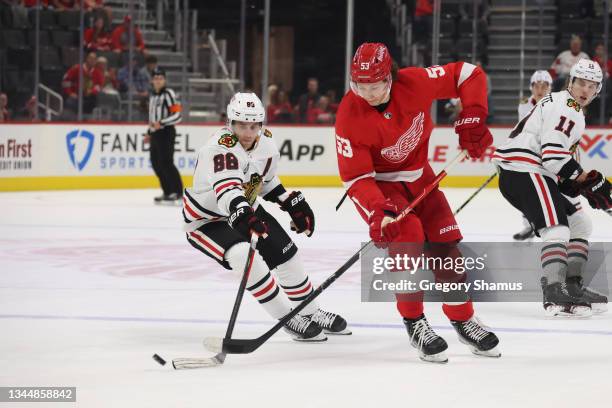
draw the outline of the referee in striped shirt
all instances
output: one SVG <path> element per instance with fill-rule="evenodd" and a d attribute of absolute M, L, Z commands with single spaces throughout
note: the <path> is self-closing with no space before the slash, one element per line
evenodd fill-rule
<path fill-rule="evenodd" d="M 155 68 L 152 73 L 152 79 L 153 91 L 149 100 L 149 127 L 148 131 L 150 143 L 150 158 L 153 169 L 160 182 L 164 194 L 153 199 L 156 204 L 167 204 L 171 205 L 180 202 L 183 190 L 182 181 L 178 170 L 174 164 L 173 158 L 176 133 L 175 125 L 181 121 L 181 107 L 173 90 L 166 87 L 166 80 L 165 71 L 160 68 Z"/>

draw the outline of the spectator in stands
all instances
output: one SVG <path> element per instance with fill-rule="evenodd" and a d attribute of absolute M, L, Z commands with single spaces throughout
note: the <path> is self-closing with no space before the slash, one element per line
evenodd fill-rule
<path fill-rule="evenodd" d="M 134 99 L 138 101 L 139 113 L 145 116 L 148 112 L 148 104 L 149 92 L 151 84 L 143 74 L 138 63 L 138 58 L 134 57 L 131 65 L 132 89 Z M 127 64 L 119 70 L 117 76 L 119 83 L 119 92 L 123 94 L 127 93 L 129 89 L 130 66 Z"/>
<path fill-rule="evenodd" d="M 299 122 L 303 123 L 307 123 L 307 114 L 308 110 L 315 107 L 321 95 L 320 95 L 318 91 L 319 83 L 317 78 L 312 77 L 307 80 L 307 93 L 301 95 L 298 100 L 298 104 L 296 108 L 298 112 L 298 118 Z"/>
<path fill-rule="evenodd" d="M 96 65 L 96 69 L 100 71 L 104 79 L 101 91 L 108 94 L 118 94 L 119 82 L 117 79 L 117 74 L 114 68 L 108 69 L 108 61 L 106 57 L 101 56 L 97 58 Z"/>
<path fill-rule="evenodd" d="M 605 57 L 606 59 L 604 44 L 599 42 L 595 48 L 595 55 L 592 59 L 599 64 L 602 70 L 605 74 L 607 79 L 608 78 L 612 77 L 612 59 L 608 56 L 606 64 L 604 61 Z"/>
<path fill-rule="evenodd" d="M 123 24 L 116 27 L 112 33 L 111 39 L 113 51 L 120 53 L 128 50 L 129 46 L 129 38 L 131 21 L 131 17 L 126 14 Z M 145 52 L 145 46 L 142 34 L 139 28 L 135 25 L 133 25 L 134 29 L 133 34 L 133 43 L 136 49 L 143 53 Z"/>
<path fill-rule="evenodd" d="M 570 42 L 570 49 L 562 52 L 555 59 L 551 66 L 551 75 L 555 78 L 553 82 L 553 87 L 555 91 L 559 91 L 563 87 L 570 72 L 571 67 L 577 63 L 581 59 L 590 59 L 588 55 L 582 51 L 582 39 L 577 35 L 572 35 Z"/>
<path fill-rule="evenodd" d="M 284 90 L 276 88 L 276 89 L 269 90 L 268 97 L 270 101 L 267 107 L 267 111 L 266 116 L 269 123 L 290 123 L 294 122 L 294 118 L 293 109 L 288 99 L 288 95 Z"/>
<path fill-rule="evenodd" d="M 83 64 L 76 64 L 69 68 L 63 78 L 62 83 L 63 92 L 65 96 L 65 104 L 66 109 L 76 112 L 78 108 L 79 72 L 83 71 L 83 113 L 90 113 L 96 105 L 96 98 L 102 87 L 104 82 L 104 78 L 100 71 L 95 68 L 96 62 L 96 54 L 89 51 Z"/>
<path fill-rule="evenodd" d="M 134 57 L 131 66 L 133 92 L 134 91 L 138 97 L 149 97 L 149 83 L 143 74 L 138 63 L 138 58 Z M 119 91 L 123 93 L 128 92 L 130 71 L 130 64 L 127 64 L 118 70 L 117 78 L 119 83 Z"/>
<path fill-rule="evenodd" d="M 9 121 L 11 116 L 10 112 L 8 108 L 8 97 L 6 93 L 0 93 L 0 122 L 7 122 Z"/>
<path fill-rule="evenodd" d="M 335 116 L 330 107 L 330 100 L 328 96 L 320 96 L 315 106 L 309 109 L 307 113 L 307 122 L 310 124 L 333 124 L 335 121 Z"/>
<path fill-rule="evenodd" d="M 94 26 L 85 30 L 84 35 L 84 44 L 87 51 L 111 51 L 111 37 L 110 33 L 105 28 L 105 24 L 103 15 L 98 15 L 95 19 Z"/>
<path fill-rule="evenodd" d="M 153 70 L 158 67 L 158 61 L 156 56 L 150 54 L 145 57 L 145 66 L 141 68 L 141 72 L 142 74 L 146 79 L 149 84 L 149 92 L 151 92 L 152 88 L 152 82 L 151 84 Z"/>
<path fill-rule="evenodd" d="M 337 112 L 339 105 L 337 94 L 336 90 L 332 89 L 331 89 L 326 92 L 326 95 L 329 99 L 329 105 L 330 109 L 334 114 Z"/>
<path fill-rule="evenodd" d="M 17 113 L 17 120 L 22 121 L 32 122 L 37 121 L 36 115 L 37 107 L 37 101 L 36 96 L 33 96 L 27 100 L 24 105 Z"/>

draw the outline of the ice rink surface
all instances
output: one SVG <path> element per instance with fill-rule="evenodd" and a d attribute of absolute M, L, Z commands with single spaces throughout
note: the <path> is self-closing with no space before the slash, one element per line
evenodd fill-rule
<path fill-rule="evenodd" d="M 476 358 L 460 343 L 438 304 L 426 304 L 426 312 L 432 325 L 449 343 L 447 366 L 420 362 L 393 303 L 360 303 L 358 267 L 353 267 L 320 297 L 323 306 L 346 317 L 355 333 L 318 344 L 296 343 L 280 332 L 253 354 L 229 356 L 222 367 L 179 371 L 156 364 L 150 356 L 155 352 L 166 358 L 212 356 L 202 346 L 203 337 L 224 335 L 239 279 L 188 245 L 182 232 L 179 208 L 152 206 L 153 190 L 0 193 L 0 386 L 77 386 L 77 404 L 47 404 L 43 406 L 114 407 L 370 407 L 379 406 L 434 407 L 561 407 L 609 404 L 612 360 L 612 312 L 583 320 L 546 320 L 540 303 L 476 304 L 476 314 L 499 334 L 501 359 Z M 296 237 L 302 259 L 316 284 L 344 263 L 368 238 L 366 227 L 348 201 L 337 214 L 334 210 L 342 189 L 303 189 L 317 216 L 317 229 L 313 238 Z M 486 189 L 457 216 L 466 241 L 507 241 L 521 226 L 520 215 L 503 200 L 497 189 Z M 274 323 L 247 293 L 242 308 L 234 337 L 256 338 Z M 584 203 L 594 222 L 593 241 L 612 241 L 612 218 L 592 210 Z M 474 189 L 444 189 L 453 208 L 457 208 Z M 39 407 L 38 403 L 5 404 L 0 406 Z M 274 209 L 285 226 L 289 219 Z"/>

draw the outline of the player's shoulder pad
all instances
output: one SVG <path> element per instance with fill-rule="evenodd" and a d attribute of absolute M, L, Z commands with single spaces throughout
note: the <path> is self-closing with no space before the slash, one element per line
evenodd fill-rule
<path fill-rule="evenodd" d="M 529 97 L 522 97 L 524 98 L 520 99 L 519 104 L 524 104 L 528 103 L 529 99 Z"/>
<path fill-rule="evenodd" d="M 272 132 L 266 127 L 265 126 L 262 130 L 262 135 L 268 138 L 272 138 Z"/>

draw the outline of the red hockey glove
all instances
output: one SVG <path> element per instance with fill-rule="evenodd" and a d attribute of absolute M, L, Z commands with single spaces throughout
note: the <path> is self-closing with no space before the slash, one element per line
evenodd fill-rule
<path fill-rule="evenodd" d="M 315 226 L 315 220 L 313 211 L 306 201 L 303 195 L 300 191 L 294 191 L 280 204 L 281 210 L 288 212 L 292 220 L 291 225 L 291 230 L 297 232 L 298 234 L 304 232 L 309 237 L 313 234 Z"/>
<path fill-rule="evenodd" d="M 384 244 L 390 242 L 400 234 L 400 223 L 394 221 L 399 212 L 396 206 L 391 200 L 387 199 L 374 207 L 372 214 L 369 220 L 369 224 L 370 228 L 369 233 L 371 238 L 375 243 L 377 247 L 384 247 Z"/>
<path fill-rule="evenodd" d="M 599 172 L 595 170 L 591 170 L 587 175 L 586 179 L 580 184 L 581 192 L 582 195 L 587 198 L 590 206 L 595 209 L 609 210 L 608 209 L 612 208 L 611 186 L 608 180 Z"/>
<path fill-rule="evenodd" d="M 252 233 L 262 236 L 268 233 L 268 229 L 266 224 L 256 216 L 252 207 L 246 205 L 235 208 L 228 217 L 228 222 L 231 228 L 233 229 L 248 240 Z"/>
<path fill-rule="evenodd" d="M 478 158 L 483 155 L 487 147 L 493 143 L 493 138 L 486 124 L 486 113 L 483 109 L 472 107 L 466 107 L 461 112 L 458 119 L 454 122 L 455 131 L 459 136 L 459 145 L 463 150 L 467 150 L 471 158 Z"/>

